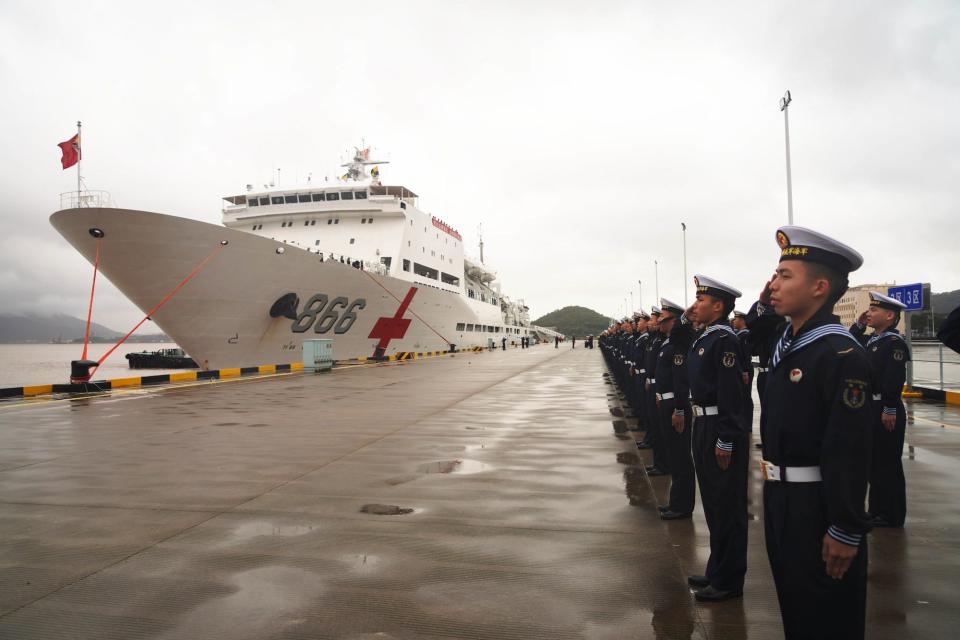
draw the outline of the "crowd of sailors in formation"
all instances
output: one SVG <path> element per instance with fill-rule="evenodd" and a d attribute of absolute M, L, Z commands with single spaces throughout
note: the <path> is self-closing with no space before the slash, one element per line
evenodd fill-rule
<path fill-rule="evenodd" d="M 765 540 L 787 639 L 864 638 L 867 584 L 867 533 L 878 527 L 903 527 L 906 514 L 905 481 L 901 459 L 907 419 L 901 396 L 911 351 L 896 327 L 905 305 L 879 292 L 871 293 L 870 307 L 850 329 L 841 325 L 832 308 L 848 287 L 848 275 L 864 262 L 856 250 L 817 231 L 789 225 L 776 231 L 780 263 L 747 313 L 733 310 L 742 292 L 712 277 L 695 275 L 696 300 L 688 309 L 664 297 L 649 313 L 636 313 L 609 328 L 597 339 L 609 370 L 644 435 L 636 446 L 652 450 L 651 476 L 670 476 L 669 501 L 658 508 L 664 521 L 691 518 L 698 487 L 711 545 L 704 573 L 687 577 L 698 601 L 715 602 L 742 597 L 747 564 L 747 488 L 754 409 L 751 392 L 755 383 L 760 401 L 760 441 Z M 960 307 L 941 328 L 939 338 L 960 352 Z"/>

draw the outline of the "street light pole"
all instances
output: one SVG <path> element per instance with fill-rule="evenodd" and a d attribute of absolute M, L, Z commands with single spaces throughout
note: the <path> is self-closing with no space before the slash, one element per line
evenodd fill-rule
<path fill-rule="evenodd" d="M 638 279 L 638 291 L 640 310 L 642 311 L 643 309 L 642 298 L 642 281 Z"/>
<path fill-rule="evenodd" d="M 631 314 L 635 309 L 633 297 L 633 292 L 631 288 L 630 294 L 630 298 Z"/>
<path fill-rule="evenodd" d="M 658 278 L 658 262 L 659 261 L 655 260 L 655 299 L 658 305 L 660 299 L 659 295 Z"/>
<path fill-rule="evenodd" d="M 683 249 L 683 270 L 684 292 L 684 305 L 687 307 L 688 303 L 687 265 L 686 252 L 686 225 L 682 221 L 681 225 L 682 229 Z"/>
<path fill-rule="evenodd" d="M 780 101 L 780 106 L 781 110 L 784 114 L 785 132 L 786 166 L 787 188 L 788 210 L 788 224 L 793 225 L 792 185 L 789 133 L 789 129 L 788 108 L 792 100 L 789 89 Z"/>

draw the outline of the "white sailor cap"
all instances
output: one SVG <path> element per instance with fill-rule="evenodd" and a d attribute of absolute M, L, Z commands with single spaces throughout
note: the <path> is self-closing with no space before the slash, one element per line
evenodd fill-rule
<path fill-rule="evenodd" d="M 641 311 L 637 314 L 639 319 L 645 320 L 649 320 L 650 319 L 650 315 L 642 311 Z"/>
<path fill-rule="evenodd" d="M 863 258 L 859 253 L 850 247 L 816 231 L 797 226 L 785 226 L 779 228 L 776 233 L 776 240 L 781 250 L 781 260 L 797 260 L 817 262 L 846 273 L 857 270 L 863 264 Z"/>
<path fill-rule="evenodd" d="M 651 306 L 651 315 L 654 316 L 660 316 L 662 312 L 660 308 L 659 307 L 654 305 L 655 306 Z"/>
<path fill-rule="evenodd" d="M 899 313 L 905 309 L 907 305 L 896 299 L 876 292 L 870 292 L 870 306 L 874 306 L 894 311 Z"/>
<path fill-rule="evenodd" d="M 733 313 L 733 317 L 738 317 L 745 318 L 747 314 L 739 310 L 734 310 Z"/>
<path fill-rule="evenodd" d="M 715 297 L 731 301 L 742 296 L 741 291 L 712 278 L 699 274 L 694 276 L 694 282 L 696 287 L 697 293 L 707 294 Z"/>
<path fill-rule="evenodd" d="M 684 313 L 684 308 L 680 305 L 665 298 L 660 298 L 660 305 L 663 310 L 668 310 L 673 312 L 678 315 Z"/>

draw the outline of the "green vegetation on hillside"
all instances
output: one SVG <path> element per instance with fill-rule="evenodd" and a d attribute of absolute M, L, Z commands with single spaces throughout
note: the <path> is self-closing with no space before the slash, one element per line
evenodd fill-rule
<path fill-rule="evenodd" d="M 547 314 L 532 322 L 536 325 L 546 327 L 554 327 L 560 332 L 568 336 L 576 336 L 581 338 L 587 335 L 597 335 L 609 326 L 609 318 L 587 308 L 579 306 L 568 306 Z"/>

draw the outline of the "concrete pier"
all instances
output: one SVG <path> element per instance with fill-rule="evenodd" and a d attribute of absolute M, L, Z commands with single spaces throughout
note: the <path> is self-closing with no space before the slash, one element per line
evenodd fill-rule
<path fill-rule="evenodd" d="M 707 552 L 706 528 L 699 507 L 692 520 L 664 523 L 656 516 L 670 480 L 646 477 L 631 434 L 614 434 L 616 391 L 604 380 L 600 351 L 547 346 L 342 369 L 329 374 L 225 382 L 192 387 L 118 392 L 100 398 L 0 403 L 0 639 L 270 638 L 782 638 L 776 599 L 764 549 L 758 473 L 751 477 L 750 562 L 744 600 L 711 605 L 696 604 L 684 576 L 702 572 Z M 868 638 L 949 637 L 960 627 L 960 541 L 960 414 L 944 404 L 911 403 L 906 471 L 910 511 L 905 529 L 871 534 Z"/>

